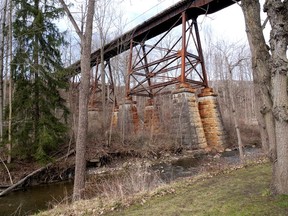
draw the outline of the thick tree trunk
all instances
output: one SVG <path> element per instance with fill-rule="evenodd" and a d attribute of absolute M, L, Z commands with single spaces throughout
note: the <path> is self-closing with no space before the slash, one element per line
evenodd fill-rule
<path fill-rule="evenodd" d="M 252 63 L 254 86 L 255 90 L 256 106 L 257 112 L 261 111 L 257 114 L 258 122 L 260 126 L 260 129 L 262 141 L 262 145 L 265 151 L 269 148 L 269 150 L 267 153 L 270 157 L 273 162 L 276 158 L 276 145 L 275 128 L 275 124 L 272 112 L 271 88 L 271 84 L 270 67 L 269 63 L 271 60 L 268 48 L 267 48 L 263 34 L 261 26 L 260 13 L 260 6 L 259 1 L 243 0 L 241 2 L 246 25 L 246 30 L 251 52 L 252 56 Z"/>
<path fill-rule="evenodd" d="M 85 154 L 86 152 L 86 146 L 88 123 L 88 102 L 90 82 L 90 64 L 91 46 L 93 26 L 93 20 L 95 8 L 95 0 L 89 0 L 87 13 L 85 33 L 81 39 L 82 54 L 81 55 L 81 83 L 79 95 L 79 108 L 78 127 L 76 143 L 76 156 L 75 175 L 73 193 L 73 201 L 83 198 L 83 194 L 85 186 L 86 164 Z"/>
<path fill-rule="evenodd" d="M 288 36 L 288 29 L 287 25 L 288 21 L 288 1 L 286 0 L 282 1 L 266 0 L 264 7 L 264 9 L 267 13 L 271 25 L 270 40 L 271 51 L 272 57 L 271 66 L 273 97 L 273 113 L 275 120 L 276 139 L 277 149 L 277 158 L 273 166 L 273 186 L 274 192 L 281 194 L 288 194 L 288 143 L 288 101 L 287 86 L 288 62 L 287 56 Z"/>

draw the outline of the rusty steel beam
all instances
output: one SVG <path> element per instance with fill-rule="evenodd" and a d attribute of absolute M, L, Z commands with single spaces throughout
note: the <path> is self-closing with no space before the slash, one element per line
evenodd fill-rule
<path fill-rule="evenodd" d="M 183 13 L 182 11 L 182 41 L 181 58 L 181 72 L 180 81 L 181 83 L 185 83 L 186 79 L 185 74 L 186 62 L 186 51 L 187 53 L 186 44 L 186 26 L 187 14 L 185 10 Z"/>
<path fill-rule="evenodd" d="M 187 20 L 187 12 L 185 10 L 178 19 L 182 21 L 182 33 L 174 44 L 170 44 L 172 48 L 157 47 L 163 39 L 164 40 L 165 36 L 169 34 L 175 26 L 170 27 L 168 31 L 157 40 L 154 45 L 146 45 L 145 42 L 134 42 L 136 52 L 133 52 L 133 45 L 131 50 L 130 48 L 129 62 L 133 62 L 129 67 L 129 71 L 128 75 L 129 81 L 128 85 L 129 91 L 126 91 L 126 96 L 130 97 L 134 95 L 144 95 L 152 98 L 166 87 L 172 85 L 182 83 L 190 83 L 192 87 L 208 87 L 207 77 L 204 62 L 199 32 L 196 20 L 197 19 Z M 152 53 L 160 49 L 163 51 L 165 50 L 164 57 L 159 57 L 156 60 Z M 139 47 L 144 47 L 146 46 L 151 48 L 147 53 L 144 48 L 141 53 Z M 149 61 L 148 60 L 149 54 L 151 54 Z M 175 50 L 178 44 L 180 46 Z M 131 53 L 137 53 L 133 56 Z M 192 38 L 192 42 L 188 41 Z M 191 53 L 192 50 L 195 53 Z"/>
<path fill-rule="evenodd" d="M 148 40 L 166 31 L 176 22 L 176 25 L 180 25 L 182 21 L 178 19 L 185 10 L 187 14 L 187 21 L 193 18 L 196 19 L 199 15 L 210 14 L 216 12 L 235 3 L 235 2 L 241 0 L 183 0 L 151 18 L 122 35 L 104 46 L 104 59 L 107 60 L 131 48 L 130 45 L 131 40 L 136 41 L 141 41 Z M 91 54 L 91 67 L 99 64 L 100 48 Z M 71 74 L 68 76 L 72 76 L 80 72 L 80 59 L 73 64 L 69 68 Z"/>

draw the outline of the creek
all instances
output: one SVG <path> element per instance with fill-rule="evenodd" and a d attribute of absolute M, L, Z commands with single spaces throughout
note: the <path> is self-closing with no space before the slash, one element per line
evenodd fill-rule
<path fill-rule="evenodd" d="M 73 187 L 72 181 L 68 182 L 64 182 L 33 186 L 30 187 L 25 190 L 14 191 L 3 197 L 0 197 L 0 216 L 8 216 L 13 215 L 17 216 L 28 215 L 38 212 L 38 211 L 47 209 L 54 204 L 62 202 L 64 198 L 71 197 L 72 189 L 72 185 Z"/>
<path fill-rule="evenodd" d="M 47 209 L 55 204 L 62 202 L 69 202 L 69 197 L 71 197 L 73 186 L 73 181 L 57 183 L 29 187 L 25 190 L 20 190 L 12 192 L 6 196 L 0 198 L 0 216 L 19 215 L 27 215 L 35 213 L 39 211 Z M 152 165 L 149 169 L 159 175 L 162 181 L 168 183 L 178 178 L 193 176 L 198 174 L 201 170 L 201 165 L 204 163 L 203 158 L 192 157 L 187 156 L 185 157 L 181 157 L 169 162 L 163 162 Z M 239 160 L 238 155 L 238 151 L 233 151 L 222 154 L 222 158 L 225 158 L 225 161 L 229 163 L 237 163 Z M 249 151 L 251 155 L 257 154 L 257 149 L 250 149 Z M 110 175 L 111 178 L 111 172 Z"/>

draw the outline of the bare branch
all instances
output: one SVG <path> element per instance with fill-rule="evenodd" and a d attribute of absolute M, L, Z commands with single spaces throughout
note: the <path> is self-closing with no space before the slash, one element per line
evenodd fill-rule
<path fill-rule="evenodd" d="M 268 16 L 267 16 L 261 27 L 263 31 L 265 29 L 266 25 L 267 24 L 269 19 Z"/>
<path fill-rule="evenodd" d="M 240 5 L 239 1 L 233 0 L 233 2 L 234 2 L 241 7 L 241 3 Z"/>
<path fill-rule="evenodd" d="M 65 11 L 67 15 L 70 20 L 76 31 L 76 32 L 80 38 L 82 40 L 84 36 L 83 37 L 83 32 L 81 31 L 72 15 L 69 9 L 64 1 L 65 0 L 59 0 L 59 1 L 63 7 L 63 8 Z"/>

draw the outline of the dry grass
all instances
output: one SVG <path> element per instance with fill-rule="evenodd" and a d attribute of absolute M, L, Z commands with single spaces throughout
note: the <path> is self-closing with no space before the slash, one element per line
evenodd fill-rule
<path fill-rule="evenodd" d="M 144 167 L 140 164 L 131 169 L 127 169 L 121 170 L 116 173 L 109 174 L 101 177 L 97 176 L 96 175 L 90 178 L 86 185 L 86 198 L 96 197 L 95 196 L 110 200 L 114 200 L 125 201 L 127 197 L 139 193 L 143 193 L 148 192 L 154 189 L 163 183 L 160 178 L 156 173 L 152 173 L 152 171 L 148 171 L 148 168 L 144 166 Z"/>
<path fill-rule="evenodd" d="M 273 196 L 270 194 L 269 187 L 271 176 L 271 167 L 267 160 L 260 159 L 255 161 L 247 161 L 247 164 L 231 167 L 208 173 L 203 173 L 194 177 L 175 182 L 169 185 L 162 185 L 154 189 L 152 185 L 157 185 L 159 181 L 147 181 L 147 177 L 142 174 L 144 169 L 135 170 L 134 174 L 130 173 L 125 178 L 120 176 L 114 179 L 113 183 L 106 182 L 102 187 L 97 189 L 102 195 L 89 200 L 85 200 L 68 205 L 59 205 L 55 208 L 49 211 L 38 214 L 40 216 L 56 216 L 65 215 L 76 216 L 85 215 L 89 216 L 100 215 L 176 215 L 250 215 L 285 215 L 288 210 L 288 196 Z M 132 191 L 137 192 L 133 196 Z"/>

